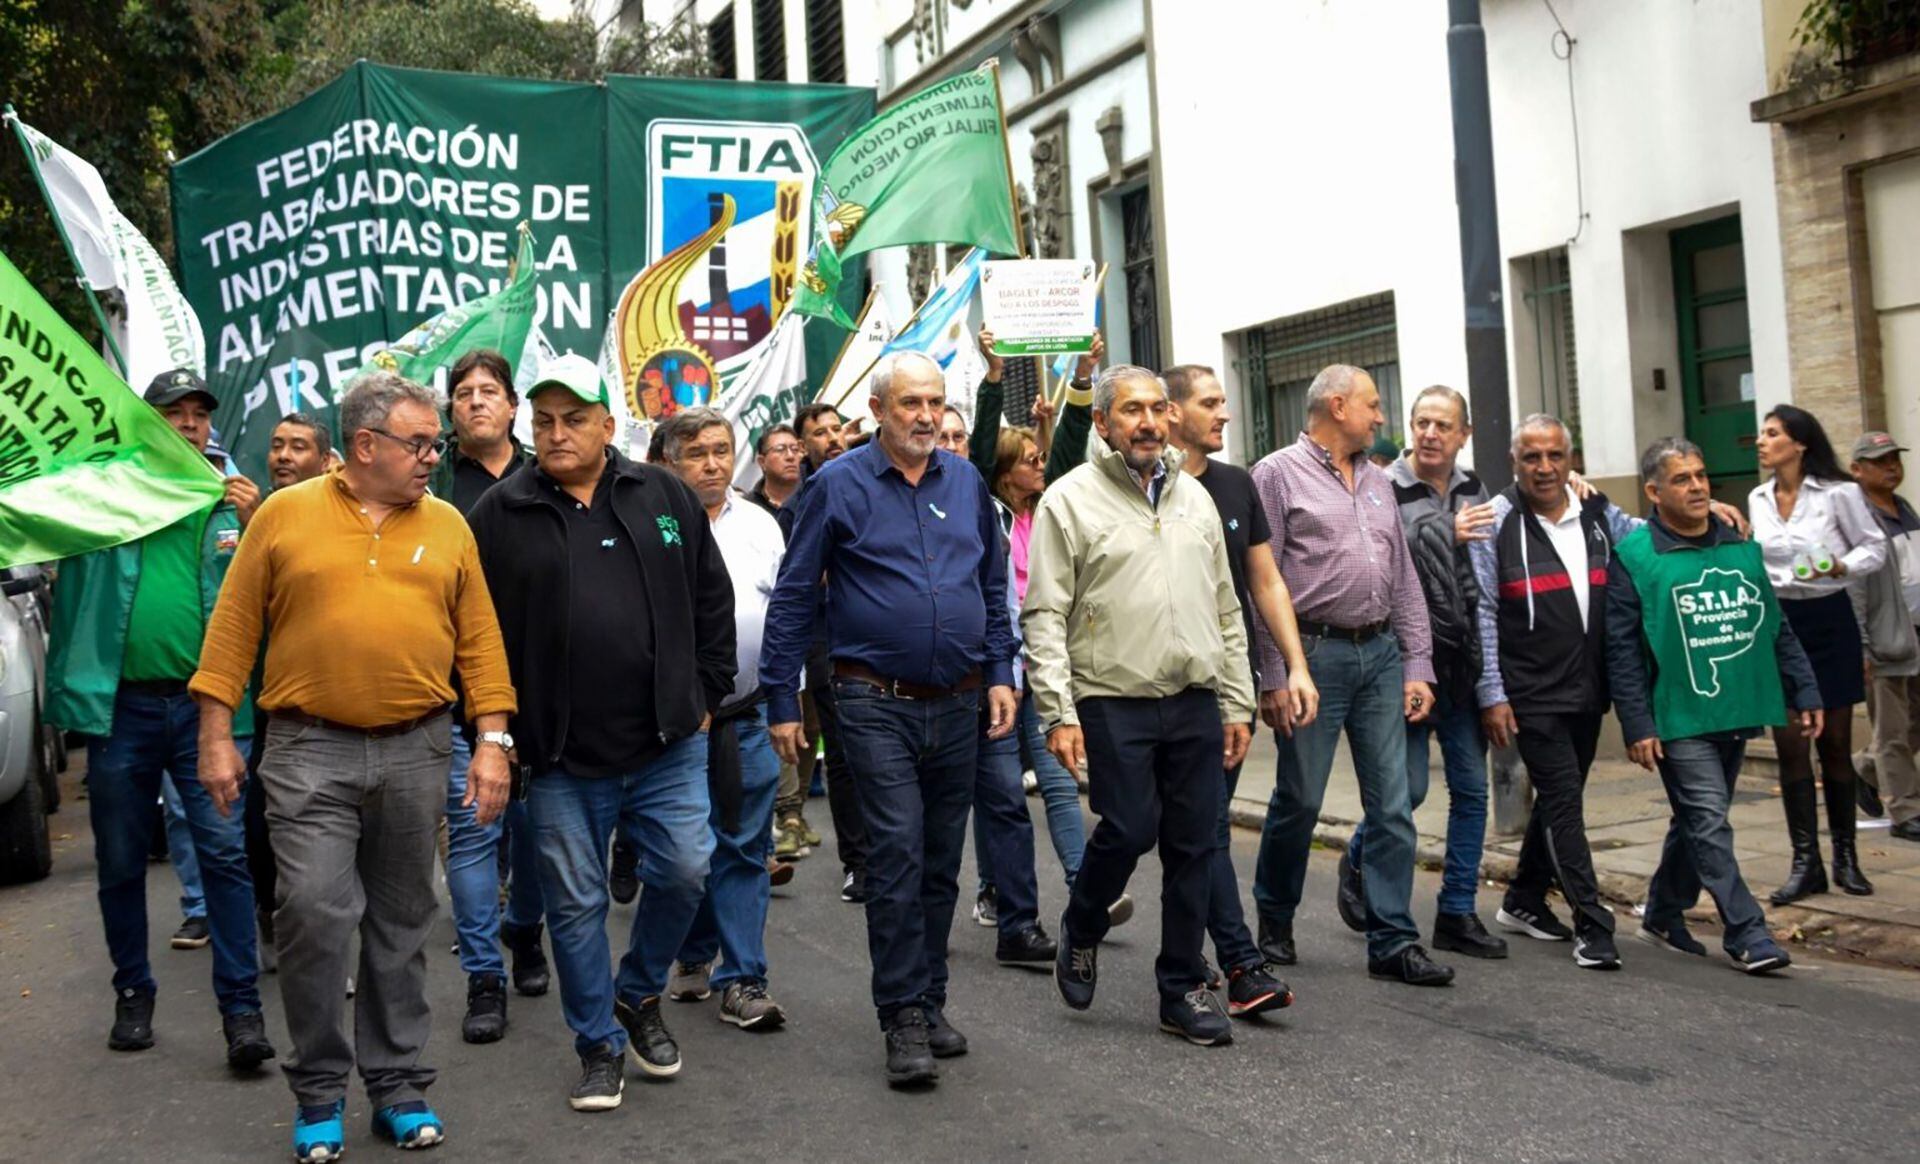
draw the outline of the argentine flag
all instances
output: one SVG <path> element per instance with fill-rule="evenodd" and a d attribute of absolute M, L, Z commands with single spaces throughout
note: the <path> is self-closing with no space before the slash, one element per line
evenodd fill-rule
<path fill-rule="evenodd" d="M 971 311 L 987 253 L 976 247 L 969 250 L 925 301 L 908 324 L 882 349 L 881 358 L 900 352 L 920 352 L 934 359 L 947 372 L 948 400 L 971 418 L 972 403 L 984 370 L 971 329 Z"/>

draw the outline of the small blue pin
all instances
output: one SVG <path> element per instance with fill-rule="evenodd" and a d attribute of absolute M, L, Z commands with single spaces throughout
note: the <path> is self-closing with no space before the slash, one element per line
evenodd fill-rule
<path fill-rule="evenodd" d="M 937 517 L 943 520 L 948 516 L 933 503 L 929 502 L 928 505 L 929 510 Z"/>
<path fill-rule="evenodd" d="M 616 545 L 617 539 L 613 538 L 606 538 L 601 541 L 601 545 L 603 549 L 611 549 Z"/>

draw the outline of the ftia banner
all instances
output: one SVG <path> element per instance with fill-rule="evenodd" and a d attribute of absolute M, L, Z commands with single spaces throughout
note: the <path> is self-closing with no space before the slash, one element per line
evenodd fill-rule
<path fill-rule="evenodd" d="M 501 289 L 516 253 L 518 223 L 531 225 L 537 279 L 534 323 L 556 351 L 596 356 L 609 335 L 636 420 L 707 401 L 751 360 L 790 301 L 795 273 L 810 244 L 808 213 L 821 160 L 874 114 L 872 90 L 841 86 L 612 77 L 603 85 L 566 84 L 383 67 L 361 62 L 299 104 L 232 134 L 174 166 L 172 185 L 181 283 L 205 330 L 208 381 L 218 397 L 221 434 L 245 472 L 259 471 L 272 427 L 284 413 L 301 409 L 330 417 L 338 395 L 372 355 L 425 319 Z M 824 376 L 836 337 L 822 336 L 808 363 Z"/>

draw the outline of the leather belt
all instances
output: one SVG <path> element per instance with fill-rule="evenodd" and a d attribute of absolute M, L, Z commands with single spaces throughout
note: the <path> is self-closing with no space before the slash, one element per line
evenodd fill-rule
<path fill-rule="evenodd" d="M 888 678 L 862 664 L 849 660 L 834 659 L 833 664 L 833 676 L 837 679 L 847 679 L 875 686 L 891 697 L 919 701 L 933 700 L 979 689 L 983 682 L 979 668 L 971 671 L 952 687 L 941 687 Z"/>
<path fill-rule="evenodd" d="M 372 739 L 387 738 L 402 735 L 415 730 L 450 712 L 452 705 L 444 705 L 420 716 L 400 722 L 369 727 L 342 723 L 306 713 L 298 709 L 273 709 L 268 713 L 274 722 L 283 722 L 305 727 L 317 727 L 348 734 L 357 735 Z"/>
<path fill-rule="evenodd" d="M 1383 621 L 1356 627 L 1343 627 L 1302 619 L 1297 621 L 1300 635 L 1361 643 L 1371 640 L 1389 629 L 1391 623 Z"/>
<path fill-rule="evenodd" d="M 189 685 L 187 680 L 122 680 L 118 685 L 119 690 L 134 694 L 156 697 L 170 697 L 188 694 Z"/>

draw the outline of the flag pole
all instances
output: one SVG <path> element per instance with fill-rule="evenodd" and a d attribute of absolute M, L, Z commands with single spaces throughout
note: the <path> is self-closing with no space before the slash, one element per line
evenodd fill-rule
<path fill-rule="evenodd" d="M 11 125 L 27 159 L 37 186 L 46 204 L 64 248 L 75 270 L 76 281 L 86 295 L 102 334 L 104 341 L 120 369 L 120 374 L 124 382 L 129 370 L 129 366 L 116 341 L 106 315 L 93 290 L 75 251 L 62 219 L 47 187 L 31 142 L 27 139 L 22 121 L 9 102 L 4 108 L 4 119 Z"/>
<path fill-rule="evenodd" d="M 1027 257 L 1024 234 L 1021 224 L 1020 205 L 1011 157 L 1010 131 L 1006 121 L 997 58 L 992 58 L 985 65 L 991 72 L 995 95 L 996 116 L 1000 125 L 1008 192 L 1011 204 L 1013 231 L 1018 249 L 1016 257 L 1022 259 Z"/>

